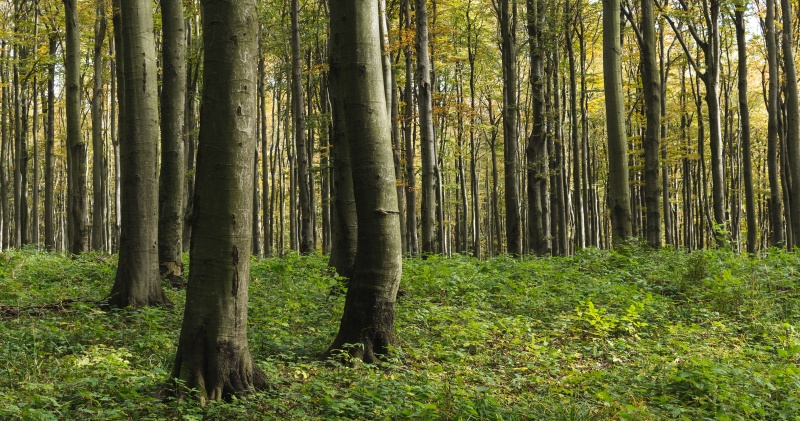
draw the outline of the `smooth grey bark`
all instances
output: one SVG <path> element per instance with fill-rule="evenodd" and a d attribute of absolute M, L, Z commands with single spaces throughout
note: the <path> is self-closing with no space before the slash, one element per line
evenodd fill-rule
<path fill-rule="evenodd" d="M 164 277 L 170 278 L 182 276 L 183 270 L 182 257 L 183 247 L 184 185 L 186 176 L 184 150 L 184 137 L 186 74 L 186 41 L 184 21 L 183 4 L 182 0 L 161 0 L 163 41 L 162 46 L 162 64 L 163 70 L 161 92 L 161 119 L 160 123 L 161 139 L 161 168 L 159 176 L 158 211 L 158 253 L 160 274 Z"/>
<path fill-rule="evenodd" d="M 11 216 L 10 205 L 8 195 L 9 185 L 9 178 L 7 170 L 10 166 L 9 156 L 10 144 L 9 112 L 11 108 L 10 103 L 10 89 L 6 70 L 0 67 L 0 83 L 2 83 L 2 98 L 0 102 L 0 131 L 2 134 L 2 146 L 0 146 L 0 200 L 2 212 L 2 248 L 7 249 L 12 245 L 11 232 Z M 0 58 L 6 58 L 9 54 L 6 49 L 8 43 L 5 40 L 1 41 Z"/>
<path fill-rule="evenodd" d="M 156 59 L 152 12 L 152 5 L 149 0 L 126 0 L 121 2 L 121 13 L 124 71 L 125 101 L 122 125 L 124 134 L 120 142 L 121 200 L 121 230 L 119 250 L 119 261 L 115 281 L 107 300 L 109 305 L 115 307 L 139 307 L 149 305 L 158 305 L 168 302 L 161 285 L 158 264 L 158 151 L 159 123 L 156 74 Z"/>
<path fill-rule="evenodd" d="M 377 2 L 370 0 L 332 0 L 331 5 L 331 31 L 332 35 L 331 84 L 341 101 L 344 110 L 345 136 L 349 145 L 358 223 L 358 248 L 353 276 L 350 281 L 339 332 L 324 356 L 330 356 L 340 349 L 349 352 L 350 356 L 368 363 L 388 354 L 397 343 L 394 324 L 396 295 L 399 287 L 402 268 L 399 211 L 398 213 L 390 128 L 386 108 L 381 69 L 381 51 L 378 33 L 378 17 Z M 357 344 L 345 350 L 345 344 Z"/>
<path fill-rule="evenodd" d="M 313 229 L 311 200 L 312 200 L 309 182 L 309 163 L 306 151 L 306 119 L 304 105 L 304 96 L 300 61 L 301 57 L 300 44 L 299 13 L 299 0 L 291 0 L 291 24 L 292 80 L 292 112 L 294 127 L 294 136 L 296 148 L 295 158 L 296 170 L 296 183 L 299 199 L 299 251 L 304 254 L 310 254 L 313 250 Z"/>
<path fill-rule="evenodd" d="M 431 65 L 429 53 L 429 42 L 428 19 L 426 0 L 416 0 L 416 37 L 417 71 L 416 75 L 417 87 L 417 101 L 419 116 L 422 185 L 421 190 L 422 194 L 421 207 L 422 253 L 436 253 L 436 238 L 435 223 L 437 219 L 436 210 L 436 154 L 434 134 L 432 101 L 433 87 L 431 83 Z"/>
<path fill-rule="evenodd" d="M 114 76 L 117 87 L 116 96 L 118 108 L 117 123 L 117 132 L 113 142 L 115 173 L 115 210 L 114 233 L 114 244 L 115 252 L 118 252 L 120 245 L 122 215 L 121 214 L 121 194 L 122 186 L 120 148 L 120 144 L 125 135 L 125 83 L 123 39 L 121 17 L 121 0 L 112 0 L 113 45 L 115 59 L 112 63 L 114 64 Z"/>
<path fill-rule="evenodd" d="M 678 243 L 677 234 L 677 224 L 672 214 L 672 208 L 670 200 L 670 190 L 669 186 L 670 180 L 670 167 L 668 164 L 668 153 L 666 107 L 667 83 L 667 79 L 669 72 L 669 64 L 672 45 L 665 52 L 664 37 L 664 28 L 663 25 L 659 28 L 659 43 L 660 59 L 659 59 L 661 86 L 660 98 L 661 104 L 660 109 L 661 113 L 660 118 L 661 129 L 660 133 L 661 145 L 661 158 L 662 162 L 661 169 L 662 202 L 665 237 L 665 243 L 669 246 L 676 247 Z"/>
<path fill-rule="evenodd" d="M 88 237 L 88 221 L 87 170 L 87 145 L 82 135 L 81 128 L 81 93 L 80 70 L 80 30 L 78 25 L 77 0 L 64 0 L 66 25 L 65 76 L 64 82 L 66 90 L 67 160 L 68 174 L 68 241 L 70 253 L 77 254 L 87 252 L 89 244 Z"/>
<path fill-rule="evenodd" d="M 576 250 L 586 247 L 586 233 L 585 214 L 583 202 L 584 190 L 582 186 L 582 172 L 584 157 L 579 128 L 578 94 L 577 75 L 577 66 L 573 42 L 575 21 L 571 21 L 565 27 L 567 32 L 566 42 L 569 70 L 570 98 L 570 132 L 572 163 L 574 225 L 574 241 Z M 571 18 L 575 20 L 580 19 L 578 12 L 573 10 L 568 0 L 566 8 Z M 581 52 L 583 52 L 583 39 L 581 35 Z"/>
<path fill-rule="evenodd" d="M 744 13 L 746 5 L 735 10 L 735 19 L 738 55 L 738 89 L 741 132 L 741 151 L 743 162 L 743 172 L 745 188 L 745 206 L 747 225 L 747 252 L 752 254 L 756 252 L 758 227 L 756 220 L 755 199 L 754 195 L 751 151 L 750 122 L 748 101 L 747 58 Z"/>
<path fill-rule="evenodd" d="M 106 242 L 106 214 L 105 210 L 106 194 L 106 178 L 104 173 L 105 159 L 102 121 L 104 113 L 103 108 L 104 97 L 103 92 L 103 45 L 106 34 L 105 6 L 103 1 L 96 1 L 96 18 L 94 30 L 94 48 L 93 63 L 94 75 L 93 94 L 91 102 L 93 162 L 92 174 L 93 186 L 93 206 L 91 248 L 96 251 L 104 251 Z"/>
<path fill-rule="evenodd" d="M 335 86 L 337 82 L 331 70 L 330 77 L 331 103 L 332 120 L 331 155 L 334 169 L 333 174 L 333 208 L 332 217 L 333 239 L 331 252 L 328 264 L 335 269 L 340 276 L 351 278 L 353 274 L 357 250 L 358 224 L 356 212 L 356 205 L 353 188 L 353 181 L 346 128 L 343 92 L 338 91 Z M 334 46 L 331 40 L 329 44 L 329 61 L 331 69 L 338 65 L 333 62 L 338 59 L 335 55 Z"/>
<path fill-rule="evenodd" d="M 632 221 L 628 169 L 627 141 L 625 127 L 624 99 L 622 93 L 620 27 L 620 0 L 603 0 L 603 68 L 608 141 L 608 163 L 609 167 L 608 202 L 612 226 L 612 240 L 616 246 L 629 240 L 632 236 Z"/>
<path fill-rule="evenodd" d="M 233 2 L 203 0 L 204 90 L 201 109 L 194 212 L 189 281 L 183 322 L 172 374 L 172 379 L 180 379 L 186 387 L 197 389 L 202 404 L 207 400 L 218 400 L 265 385 L 266 377 L 254 363 L 247 342 L 247 312 L 251 238 L 253 153 L 255 149 L 257 117 L 257 17 L 255 0 L 240 0 Z"/>
<path fill-rule="evenodd" d="M 775 24 L 775 0 L 766 0 L 766 7 L 765 34 L 768 56 L 768 70 L 769 76 L 767 106 L 768 113 L 768 155 L 767 159 L 770 194 L 769 204 L 770 220 L 770 245 L 775 246 L 781 246 L 785 242 L 783 221 L 782 200 L 782 195 L 779 177 L 778 156 L 779 135 L 778 118 L 779 108 L 778 104 L 780 79 L 778 61 L 778 51 Z"/>
<path fill-rule="evenodd" d="M 797 73 L 794 52 L 793 30 L 783 30 L 782 35 L 782 55 L 784 63 L 785 81 L 785 116 L 786 138 L 788 168 L 790 176 L 790 195 L 792 202 L 786 206 L 790 206 L 791 225 L 791 233 L 792 243 L 796 245 L 800 244 L 800 106 L 798 95 Z M 787 0 L 781 0 L 783 28 L 792 28 L 792 3 Z"/>
<path fill-rule="evenodd" d="M 518 109 L 517 98 L 516 25 L 516 17 L 512 11 L 508 0 L 500 0 L 498 15 L 501 39 L 501 50 L 504 86 L 503 95 L 504 171 L 506 226 L 506 233 L 507 253 L 517 255 L 522 254 L 521 224 L 518 175 L 519 169 L 518 158 L 518 136 L 517 119 Z"/>
<path fill-rule="evenodd" d="M 184 195 L 184 213 L 182 243 L 184 253 L 189 251 L 191 239 L 191 220 L 193 213 L 193 202 L 194 198 L 196 151 L 197 141 L 196 98 L 198 94 L 198 82 L 200 75 L 200 65 L 201 57 L 192 51 L 197 49 L 194 39 L 198 37 L 196 26 L 190 18 L 185 24 L 186 44 L 187 53 L 191 50 L 193 56 L 190 60 L 191 66 L 187 66 L 186 73 L 186 82 L 184 114 L 184 156 L 186 173 Z"/>
<path fill-rule="evenodd" d="M 470 155 L 470 178 L 471 210 L 470 239 L 472 244 L 473 256 L 478 259 L 482 258 L 482 250 L 480 234 L 480 203 L 479 182 L 477 166 L 477 158 L 478 150 L 476 136 L 476 117 L 477 113 L 476 94 L 476 70 L 475 62 L 478 44 L 478 35 L 475 26 L 476 19 L 471 18 L 470 13 L 472 4 L 470 1 L 466 12 L 467 24 L 467 41 L 469 72 L 470 106 L 469 131 Z"/>

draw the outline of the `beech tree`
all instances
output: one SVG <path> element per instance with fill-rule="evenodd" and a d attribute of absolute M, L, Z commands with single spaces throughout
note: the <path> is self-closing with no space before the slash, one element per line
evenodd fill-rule
<path fill-rule="evenodd" d="M 344 311 L 337 336 L 324 354 L 328 358 L 348 345 L 353 346 L 346 350 L 353 357 L 368 363 L 376 361 L 379 356 L 388 354 L 397 343 L 394 324 L 395 316 L 395 303 L 402 270 L 400 226 L 390 127 L 386 106 L 382 71 L 378 3 L 371 0 L 331 0 L 331 86 L 335 95 L 340 99 L 345 115 L 336 121 L 344 125 L 344 137 L 348 145 L 358 223 L 357 249 L 353 274 L 349 282 Z"/>
<path fill-rule="evenodd" d="M 153 9 L 150 0 L 125 0 L 120 3 L 122 55 L 125 93 L 122 126 L 124 133 L 120 143 L 121 194 L 121 230 L 118 267 L 114 284 L 107 300 L 109 305 L 117 307 L 136 307 L 166 303 L 167 299 L 162 289 L 158 266 L 158 151 L 159 123 L 156 74 L 156 57 L 152 15 Z"/>
<path fill-rule="evenodd" d="M 201 401 L 222 399 L 234 394 L 264 386 L 266 377 L 253 362 L 247 343 L 247 311 L 251 240 L 253 154 L 255 150 L 257 117 L 257 51 L 258 23 L 255 0 L 227 2 L 203 0 L 204 90 L 201 109 L 199 138 L 189 280 L 186 296 L 186 306 L 172 376 L 184 382 L 187 387 L 197 389 Z"/>

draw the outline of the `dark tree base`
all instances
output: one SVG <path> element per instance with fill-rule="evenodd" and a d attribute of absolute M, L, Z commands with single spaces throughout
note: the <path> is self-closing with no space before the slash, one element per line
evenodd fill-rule
<path fill-rule="evenodd" d="M 365 363 L 378 363 L 382 357 L 388 357 L 397 343 L 394 324 L 394 302 L 376 301 L 365 296 L 368 292 L 362 290 L 361 294 L 351 289 L 347 297 L 344 314 L 341 321 L 339 332 L 332 344 L 323 354 L 323 359 L 335 358 L 343 353 L 349 356 L 351 361 L 361 361 Z"/>
<path fill-rule="evenodd" d="M 246 345 L 242 346 L 230 341 L 209 342 L 204 335 L 200 334 L 191 340 L 188 347 L 180 344 L 172 373 L 173 385 L 172 391 L 178 398 L 182 398 L 192 391 L 197 391 L 197 396 L 203 406 L 210 400 L 215 401 L 228 400 L 234 395 L 241 395 L 254 390 L 264 389 L 267 385 L 267 376 L 253 363 L 249 350 Z"/>

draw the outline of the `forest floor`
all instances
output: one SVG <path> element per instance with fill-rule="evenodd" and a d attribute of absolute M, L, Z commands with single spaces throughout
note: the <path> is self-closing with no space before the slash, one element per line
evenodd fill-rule
<path fill-rule="evenodd" d="M 186 292 L 165 286 L 174 307 L 105 312 L 96 304 L 112 287 L 116 259 L 92 254 L 74 258 L 31 251 L 13 251 L 0 254 L 0 419 L 129 419 L 140 420 L 363 419 L 524 420 L 800 419 L 800 255 L 771 250 L 757 257 L 738 256 L 728 251 L 651 251 L 635 248 L 615 252 L 584 250 L 575 257 L 477 260 L 463 257 L 405 261 L 402 290 L 397 307 L 397 328 L 401 346 L 394 357 L 380 366 L 359 365 L 353 368 L 317 360 L 335 335 L 344 300 L 340 281 L 327 269 L 325 256 L 296 256 L 253 261 L 250 289 L 249 342 L 255 360 L 273 384 L 266 390 L 202 408 L 193 399 L 161 402 L 154 397 L 169 375 L 180 328 Z"/>

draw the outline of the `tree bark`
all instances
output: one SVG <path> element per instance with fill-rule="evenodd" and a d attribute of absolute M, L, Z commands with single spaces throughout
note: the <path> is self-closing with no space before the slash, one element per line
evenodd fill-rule
<path fill-rule="evenodd" d="M 744 13 L 746 5 L 735 10 L 735 18 L 738 54 L 738 87 L 741 133 L 741 151 L 743 163 L 747 225 L 747 253 L 755 253 L 757 244 L 757 229 L 753 181 L 751 152 L 750 123 L 748 100 L 747 58 L 745 28 Z"/>
<path fill-rule="evenodd" d="M 168 301 L 162 289 L 159 275 L 158 242 L 158 150 L 159 124 L 156 76 L 156 58 L 151 4 L 149 0 L 126 0 L 121 3 L 121 12 L 125 91 L 125 104 L 122 124 L 125 134 L 120 143 L 121 195 L 121 231 L 118 268 L 114 285 L 107 300 L 109 305 L 116 307 L 135 307 L 164 304 Z"/>
<path fill-rule="evenodd" d="M 429 43 L 428 18 L 426 0 L 416 0 L 416 36 L 417 70 L 416 78 L 418 91 L 417 95 L 419 118 L 422 183 L 421 225 L 422 229 L 422 253 L 436 253 L 436 238 L 435 223 L 437 219 L 436 212 L 436 153 L 434 136 L 432 101 L 433 88 L 431 84 L 431 65 L 429 55 Z"/>
<path fill-rule="evenodd" d="M 530 78 L 533 115 L 533 130 L 529 137 L 526 152 L 527 161 L 528 227 L 528 234 L 531 251 L 538 255 L 545 255 L 550 253 L 550 241 L 544 227 L 545 214 L 542 204 L 547 191 L 547 172 L 546 168 L 547 160 L 547 138 L 545 117 L 544 58 L 546 52 L 543 38 L 545 6 L 542 0 L 527 0 L 527 30 L 529 38 L 530 60 Z"/>
<path fill-rule="evenodd" d="M 616 246 L 629 240 L 632 236 L 632 220 L 628 171 L 628 158 L 625 125 L 624 100 L 622 93 L 621 65 L 620 24 L 620 0 L 603 0 L 603 63 L 605 99 L 607 118 L 609 178 L 608 200 L 612 226 L 612 240 Z"/>
<path fill-rule="evenodd" d="M 642 0 L 640 29 L 642 38 L 640 44 L 641 49 L 642 75 L 646 122 L 644 141 L 645 166 L 644 170 L 645 174 L 645 228 L 647 243 L 654 248 L 661 248 L 661 199 L 662 189 L 659 166 L 661 118 L 661 84 L 659 68 L 657 57 L 657 40 L 655 32 L 654 0 Z"/>
<path fill-rule="evenodd" d="M 778 120 L 779 107 L 778 103 L 780 79 L 778 61 L 778 51 L 775 26 L 775 0 L 766 0 L 766 29 L 765 33 L 768 55 L 768 68 L 769 76 L 767 113 L 768 117 L 768 170 L 770 193 L 769 209 L 770 213 L 770 245 L 777 247 L 783 245 L 785 241 L 784 233 L 782 203 L 782 195 L 779 177 L 778 156 L 779 135 Z"/>
<path fill-rule="evenodd" d="M 793 30 L 787 29 L 783 31 L 782 45 L 785 77 L 786 136 L 787 154 L 789 166 L 789 172 L 791 181 L 790 188 L 792 203 L 790 203 L 791 229 L 792 244 L 800 244 L 800 105 L 798 101 L 798 89 L 796 65 L 794 59 L 794 51 Z M 785 28 L 792 28 L 792 3 L 787 0 L 781 0 L 783 24 Z"/>
<path fill-rule="evenodd" d="M 379 356 L 387 355 L 397 343 L 394 325 L 395 302 L 402 269 L 399 215 L 394 177 L 390 127 L 386 112 L 378 112 L 386 109 L 381 70 L 381 53 L 377 21 L 378 16 L 377 2 L 369 0 L 333 0 L 331 4 L 332 58 L 331 74 L 332 86 L 343 104 L 346 136 L 351 161 L 358 220 L 358 250 L 353 276 L 350 281 L 339 332 L 324 356 L 330 356 L 341 349 L 347 351 L 353 357 L 368 363 L 376 361 Z M 345 344 L 360 345 L 345 350 Z"/>
<path fill-rule="evenodd" d="M 224 399 L 228 396 L 264 386 L 266 377 L 253 362 L 247 343 L 247 311 L 251 240 L 252 188 L 253 157 L 256 139 L 257 49 L 257 16 L 255 0 L 241 0 L 234 2 L 203 0 L 204 90 L 201 109 L 199 146 L 197 164 L 193 235 L 187 301 L 172 377 L 183 381 L 186 387 L 197 389 L 201 402 Z"/>
<path fill-rule="evenodd" d="M 299 210 L 300 214 L 299 237 L 299 251 L 303 254 L 310 254 L 313 250 L 313 230 L 311 204 L 311 193 L 309 189 L 308 157 L 306 151 L 306 122 L 300 60 L 301 56 L 300 45 L 299 14 L 299 0 L 292 0 L 291 7 L 291 27 L 292 35 L 291 40 L 292 62 L 292 112 L 294 124 L 294 132 L 296 149 L 295 160 L 296 166 L 297 188 L 299 195 Z"/>
<path fill-rule="evenodd" d="M 517 102 L 516 39 L 515 34 L 516 28 L 515 17 L 511 10 L 509 0 L 501 0 L 499 14 L 503 76 L 504 81 L 503 94 L 504 99 L 503 111 L 505 203 L 506 209 L 506 232 L 507 252 L 512 255 L 518 255 L 522 253 L 521 229 L 521 221 L 519 203 L 518 164 L 517 119 L 518 107 Z"/>
<path fill-rule="evenodd" d="M 184 130 L 186 63 L 186 41 L 182 0 L 161 0 L 163 41 L 162 54 L 163 73 L 161 92 L 161 169 L 159 177 L 158 211 L 158 254 L 160 275 L 168 278 L 181 277 L 183 272 L 182 256 L 183 248 L 184 186 L 186 176 L 184 150 Z"/>
<path fill-rule="evenodd" d="M 87 146 L 81 132 L 81 93 L 80 70 L 80 30 L 78 24 L 77 4 L 76 0 L 64 0 L 66 23 L 66 47 L 65 70 L 67 138 L 68 196 L 69 197 L 68 222 L 69 249 L 71 253 L 78 254 L 88 251 L 88 231 L 87 214 L 88 204 L 86 172 L 87 162 Z"/>
<path fill-rule="evenodd" d="M 93 181 L 93 209 L 91 246 L 94 251 L 104 251 L 106 242 L 105 233 L 106 220 L 105 205 L 106 199 L 105 195 L 106 189 L 103 171 L 105 160 L 102 120 L 103 116 L 103 45 L 106 33 L 105 5 L 103 1 L 97 1 L 96 7 L 97 15 L 94 31 L 94 78 L 93 95 L 91 104 L 93 163 L 92 173 Z"/>
<path fill-rule="evenodd" d="M 54 189 L 54 177 L 55 161 L 54 157 L 55 143 L 55 57 L 57 50 L 57 39 L 55 34 L 51 34 L 49 40 L 49 54 L 52 61 L 48 66 L 47 109 L 46 115 L 47 115 L 45 143 L 45 169 L 44 224 L 44 238 L 45 250 L 53 252 L 56 248 L 55 238 Z M 1 174 L 0 179 L 5 178 Z"/>

